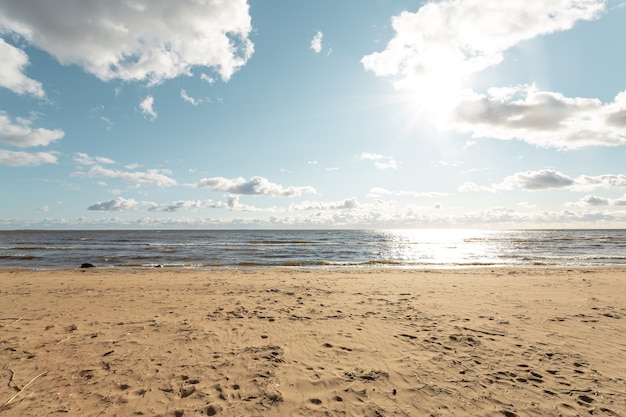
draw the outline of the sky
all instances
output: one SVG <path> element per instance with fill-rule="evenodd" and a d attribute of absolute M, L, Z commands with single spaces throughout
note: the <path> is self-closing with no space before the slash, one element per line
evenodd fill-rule
<path fill-rule="evenodd" d="M 626 3 L 622 0 L 442 0 L 435 1 L 343 0 L 80 0 L 0 0 L 0 229 L 377 228 L 626 228 Z"/>

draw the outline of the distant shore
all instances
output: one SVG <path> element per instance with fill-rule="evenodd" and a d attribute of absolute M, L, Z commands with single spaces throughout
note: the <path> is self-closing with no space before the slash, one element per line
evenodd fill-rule
<path fill-rule="evenodd" d="M 34 416 L 63 413 L 84 416 L 194 416 L 198 415 L 333 416 L 568 416 L 583 415 L 626 416 L 626 267 L 550 268 L 392 269 L 313 270 L 282 268 L 218 270 L 83 268 L 46 271 L 0 268 L 0 416 Z"/>

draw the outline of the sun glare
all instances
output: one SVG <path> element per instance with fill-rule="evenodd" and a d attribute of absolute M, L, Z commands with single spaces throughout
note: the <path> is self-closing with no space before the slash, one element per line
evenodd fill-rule
<path fill-rule="evenodd" d="M 396 94 L 394 100 L 401 109 L 401 115 L 406 130 L 411 131 L 419 127 L 423 129 L 427 127 L 431 130 L 441 132 L 448 131 L 453 121 L 453 114 L 455 106 L 459 101 L 462 93 L 460 83 L 454 86 L 447 84 L 444 76 L 436 79 L 431 78 L 421 80 L 412 84 L 410 88 L 406 88 Z"/>

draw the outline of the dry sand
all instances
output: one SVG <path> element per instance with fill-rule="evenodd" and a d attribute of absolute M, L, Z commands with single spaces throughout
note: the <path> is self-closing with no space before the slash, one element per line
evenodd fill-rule
<path fill-rule="evenodd" d="M 626 416 L 626 268 L 562 269 L 525 269 L 409 271 L 395 270 L 315 271 L 285 269 L 220 271 L 83 269 L 59 271 L 0 270 L 0 416 L 74 415 L 79 416 L 468 416 Z"/>

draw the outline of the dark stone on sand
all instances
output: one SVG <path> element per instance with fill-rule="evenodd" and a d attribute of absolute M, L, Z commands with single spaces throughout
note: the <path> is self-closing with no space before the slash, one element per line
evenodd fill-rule
<path fill-rule="evenodd" d="M 92 268 L 96 266 L 90 263 L 83 263 L 81 266 L 81 268 Z"/>

